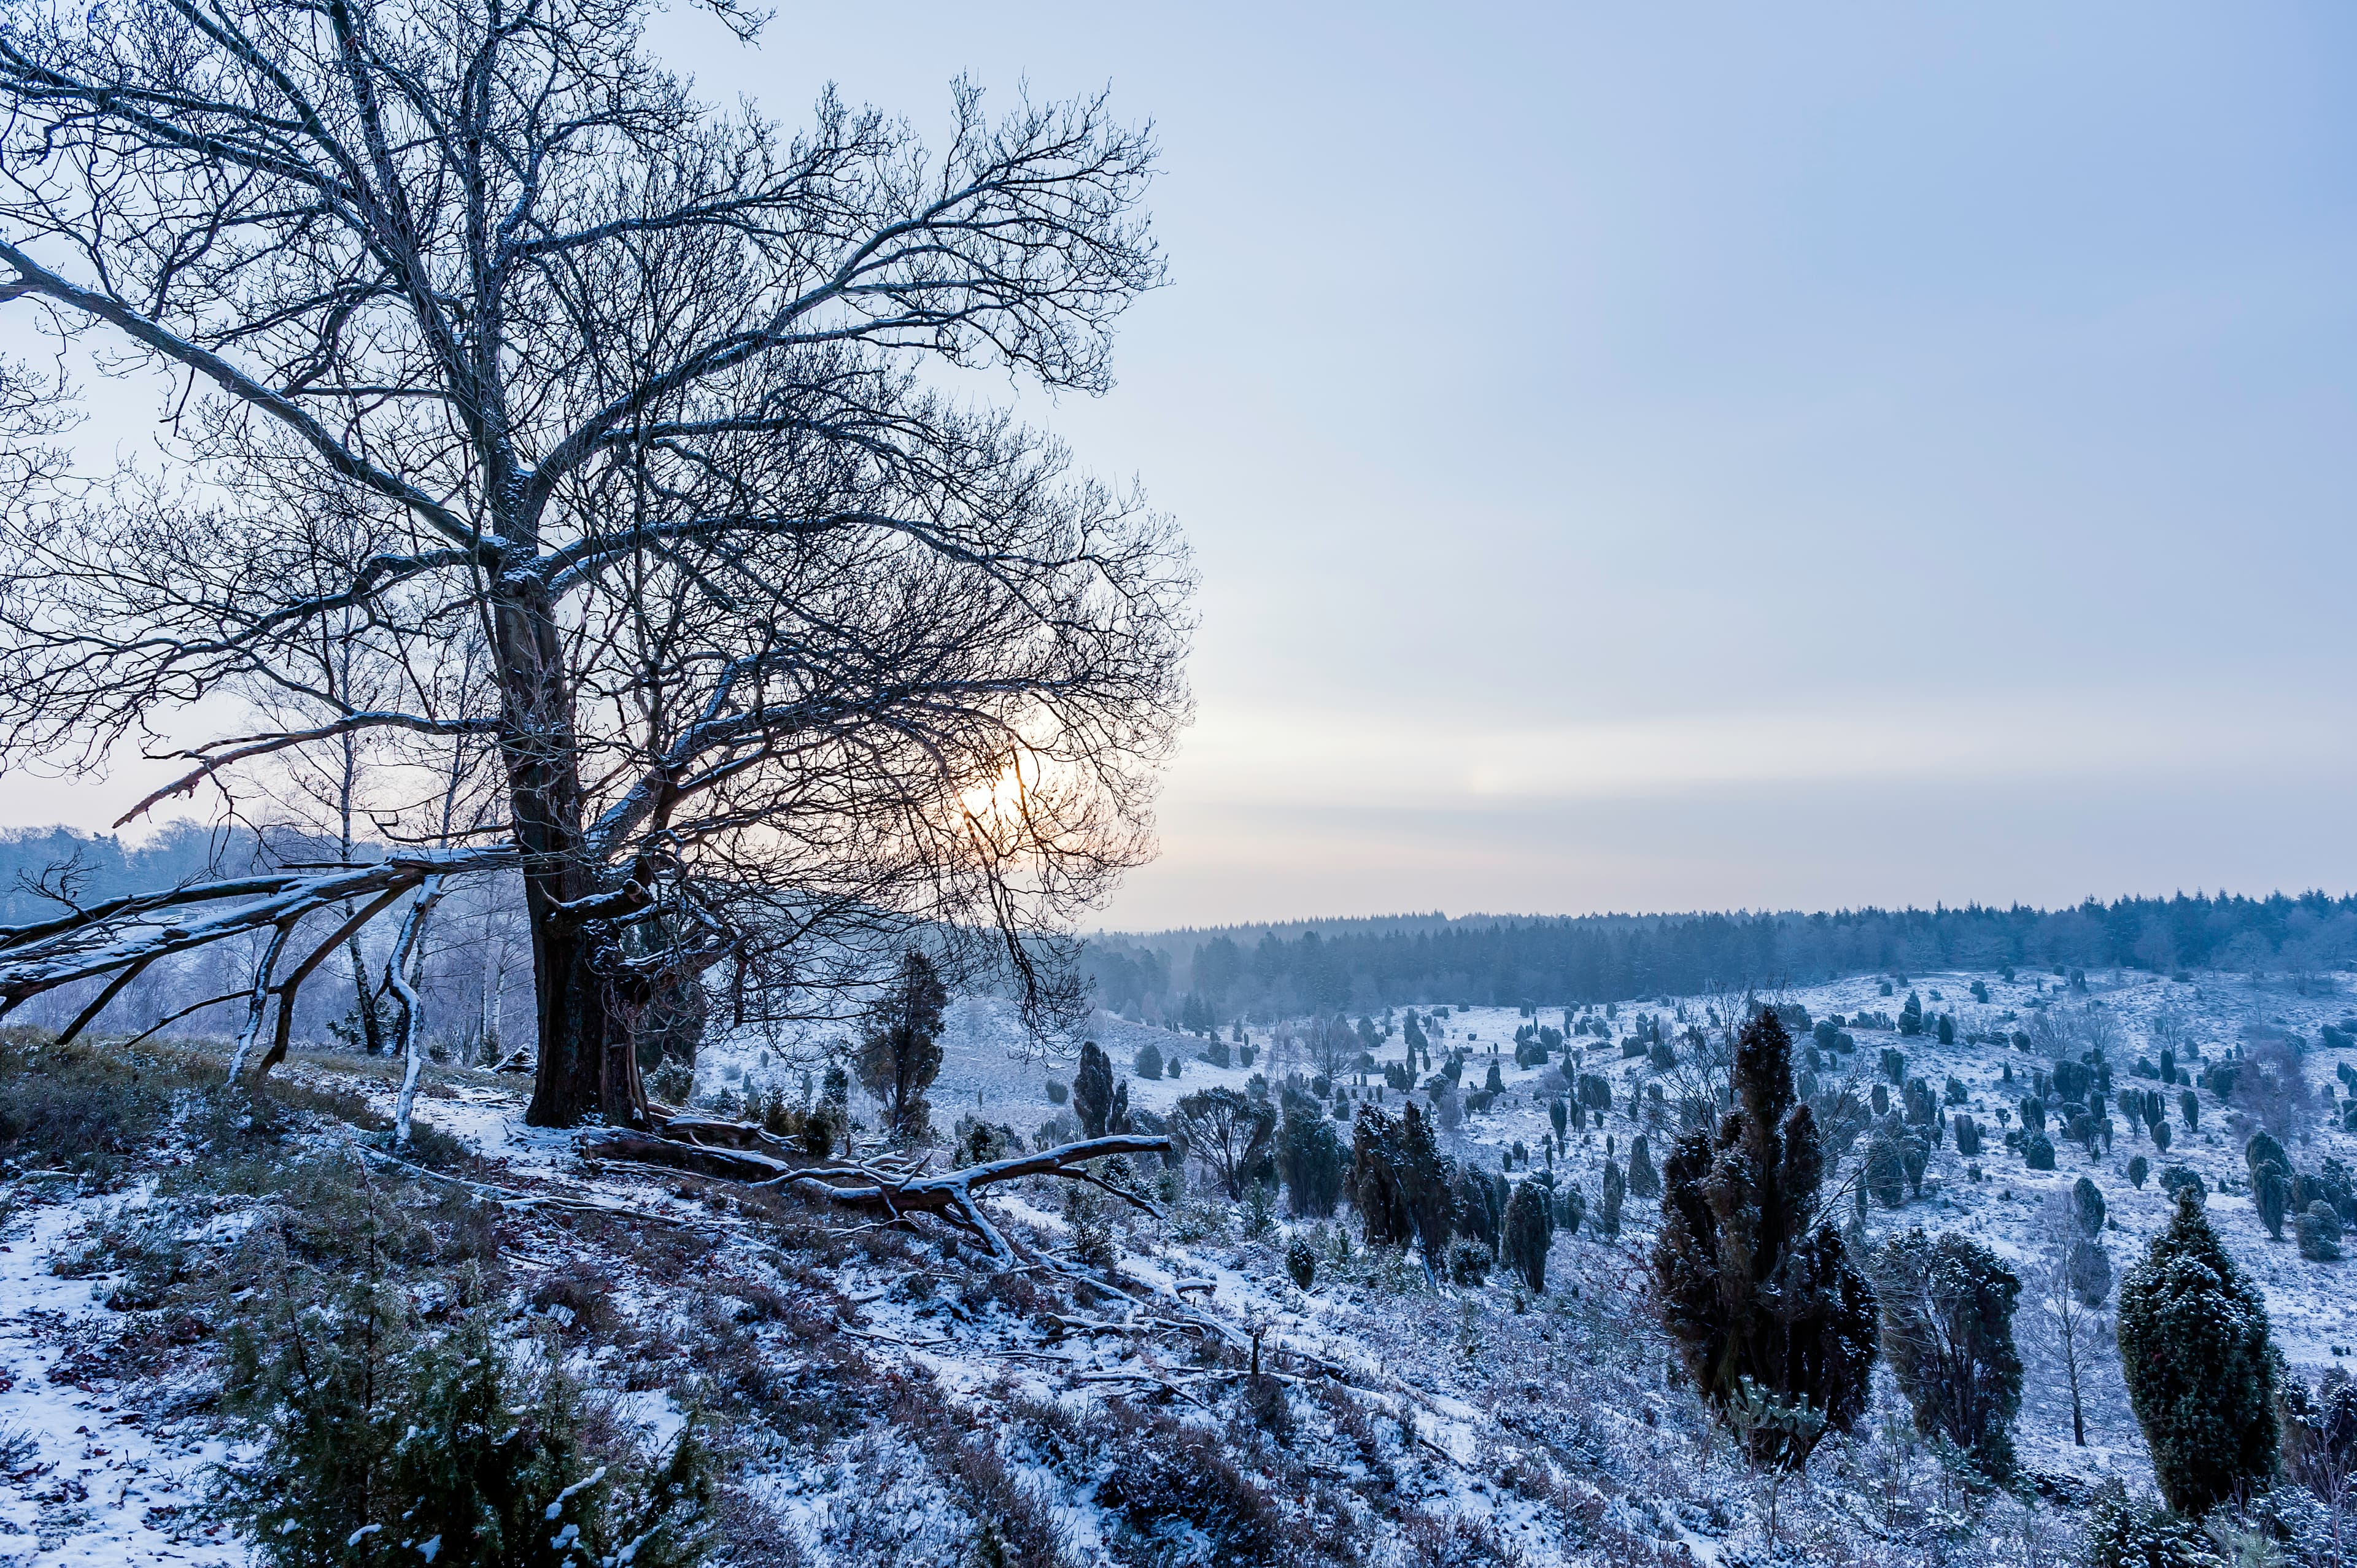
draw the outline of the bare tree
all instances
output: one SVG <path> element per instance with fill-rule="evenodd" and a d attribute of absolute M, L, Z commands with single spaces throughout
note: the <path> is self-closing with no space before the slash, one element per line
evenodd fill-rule
<path fill-rule="evenodd" d="M 1336 1015 L 1315 1018 L 1308 1029 L 1307 1058 L 1316 1072 L 1335 1085 L 1351 1069 L 1364 1046 L 1345 1017 Z"/>
<path fill-rule="evenodd" d="M 2074 1444 L 2086 1446 L 2082 1377 L 2091 1363 L 2102 1337 L 2101 1308 L 2089 1305 L 2083 1294 L 2083 1271 L 2075 1255 L 2086 1240 L 2067 1204 L 2067 1194 L 2058 1193 L 2043 1212 L 2041 1227 L 2050 1248 L 2032 1275 L 2031 1286 L 2052 1345 L 2062 1368 L 2071 1400 Z"/>
<path fill-rule="evenodd" d="M 1092 99 L 988 116 L 962 84 L 947 148 L 931 156 L 905 125 L 825 97 L 801 135 L 700 104 L 643 49 L 643 0 L 135 1 L 105 11 L 27 0 L 0 31 L 0 300 L 169 383 L 171 471 L 81 482 L 41 457 L 0 506 L 0 762 L 38 757 L 97 769 L 115 746 L 234 711 L 162 796 L 211 786 L 236 810 L 262 769 L 364 741 L 398 778 L 404 747 L 479 736 L 506 809 L 460 843 L 178 889 L 0 936 L 0 1003 L 144 965 L 207 942 L 267 931 L 244 1036 L 275 997 L 281 1026 L 318 960 L 428 883 L 520 873 L 532 939 L 539 1049 L 533 1122 L 643 1120 L 632 1028 L 664 989 L 714 978 L 737 1026 L 810 1015 L 874 982 L 920 927 L 956 961 L 1004 963 L 1037 1020 L 1069 1005 L 1069 923 L 1147 849 L 1153 775 L 1185 715 L 1188 568 L 1170 526 L 1073 471 L 1055 442 L 929 383 L 927 366 L 1002 366 L 1056 390 L 1106 387 L 1113 322 L 1161 270 L 1137 206 L 1154 148 Z M 428 840 L 429 790 L 383 789 L 373 826 L 397 845 Z M 310 651 L 324 643 L 394 679 L 390 706 L 322 679 Z M 419 654 L 472 631 L 487 654 L 479 672 L 419 667 Z"/>
<path fill-rule="evenodd" d="M 2052 1061 L 2076 1061 L 2090 1051 L 2098 1052 L 2108 1058 L 2115 1057 L 2125 1048 L 2126 1035 L 2112 1011 L 2092 1004 L 2076 1007 L 2049 1007 L 2038 1012 L 2029 1027 L 2034 1049 Z"/>
<path fill-rule="evenodd" d="M 1266 1103 L 1228 1088 L 1215 1088 L 1189 1094 L 1176 1102 L 1169 1120 L 1175 1140 L 1204 1165 L 1227 1197 L 1236 1199 L 1242 1197 L 1244 1181 L 1268 1156 L 1276 1123 L 1275 1112 Z"/>
<path fill-rule="evenodd" d="M 1264 1063 L 1266 1075 L 1273 1079 L 1281 1080 L 1291 1073 L 1303 1058 L 1303 1044 L 1300 1033 L 1294 1024 L 1279 1023 L 1269 1032 Z"/>
<path fill-rule="evenodd" d="M 1701 1000 L 1702 1022 L 1692 1023 L 1672 1042 L 1673 1065 L 1663 1073 L 1668 1103 L 1674 1108 L 1682 1128 L 1710 1127 L 1733 1105 L 1733 1066 L 1738 1032 L 1759 1006 L 1774 1006 L 1781 991 L 1764 999 L 1747 988 L 1739 990 L 1715 980 L 1705 986 Z"/>
<path fill-rule="evenodd" d="M 2287 1041 L 2270 1038 L 2252 1044 L 2234 1075 L 2232 1105 L 2278 1140 L 2307 1130 L 2317 1101 L 2299 1055 Z"/>

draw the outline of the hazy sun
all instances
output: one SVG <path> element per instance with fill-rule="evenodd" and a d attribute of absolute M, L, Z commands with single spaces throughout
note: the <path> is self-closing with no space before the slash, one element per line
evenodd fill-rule
<path fill-rule="evenodd" d="M 968 787 L 961 792 L 960 800 L 966 815 L 978 820 L 994 820 L 1020 812 L 1027 788 L 1019 760 L 1011 759 L 989 779 Z"/>

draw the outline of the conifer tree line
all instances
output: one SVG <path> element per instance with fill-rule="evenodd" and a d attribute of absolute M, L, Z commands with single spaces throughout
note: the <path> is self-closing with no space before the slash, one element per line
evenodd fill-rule
<path fill-rule="evenodd" d="M 1326 922 L 1300 930 L 1186 931 L 1093 939 L 1082 959 L 1101 1006 L 1174 1019 L 1188 1005 L 1222 1018 L 1362 1011 L 1445 998 L 1481 1005 L 1577 1005 L 1699 993 L 1714 983 L 1803 984 L 1846 974 L 1967 968 L 2133 966 L 2167 972 L 2201 967 L 2314 974 L 2357 953 L 2357 897 L 2310 893 L 2255 898 L 2226 895 L 2124 899 L 2048 911 L 2024 906 L 1743 915 L 1707 913 L 1504 919 L 1435 916 Z"/>

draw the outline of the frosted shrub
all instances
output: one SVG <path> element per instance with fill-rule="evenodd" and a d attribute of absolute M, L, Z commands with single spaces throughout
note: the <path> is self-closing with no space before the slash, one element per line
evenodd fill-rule
<path fill-rule="evenodd" d="M 1666 1326 L 1688 1377 L 1722 1420 L 1733 1422 L 1755 1389 L 1781 1407 L 1814 1412 L 1811 1429 L 1738 1429 L 1754 1461 L 1798 1468 L 1824 1432 L 1847 1430 L 1864 1408 L 1877 1338 L 1873 1294 L 1830 1221 L 1810 1222 L 1824 1173 L 1825 1158 L 1812 1109 L 1792 1100 L 1789 1036 L 1774 1013 L 1762 1011 L 1743 1026 L 1731 1075 L 1738 1105 L 1718 1125 L 1682 1136 L 1665 1163 L 1663 1223 L 1651 1260 Z"/>
<path fill-rule="evenodd" d="M 2342 1225 L 2330 1204 L 2319 1197 L 2298 1215 L 2296 1229 L 2298 1245 L 2302 1257 L 2314 1262 L 2334 1262 L 2341 1258 Z"/>
<path fill-rule="evenodd" d="M 2152 1452 L 2157 1480 L 2166 1500 L 2181 1513 L 2199 1515 L 2244 1487 L 2268 1477 L 2276 1468 L 2277 1439 L 2274 1396 L 2274 1355 L 2264 1296 L 2235 1265 L 2208 1222 L 2195 1191 L 2179 1189 L 2176 1216 L 2121 1285 L 2117 1327 L 2121 1363 L 2132 1405 Z"/>
<path fill-rule="evenodd" d="M 2196 1523 L 2147 1501 L 2120 1498 L 2100 1507 L 2088 1541 L 2092 1568 L 2226 1568 L 2207 1533 Z"/>
<path fill-rule="evenodd" d="M 1296 1286 L 1302 1291 L 1308 1291 L 1314 1283 L 1317 1269 L 1317 1253 L 1307 1239 L 1297 1232 L 1289 1240 L 1286 1253 L 1286 1267 Z"/>
<path fill-rule="evenodd" d="M 230 1402 L 250 1421 L 256 1440 L 250 1455 L 218 1470 L 210 1509 L 236 1525 L 265 1568 L 408 1568 L 436 1562 L 477 1568 L 585 1568 L 629 1551 L 631 1568 L 685 1568 L 705 1553 L 713 1469 L 693 1425 L 659 1458 L 628 1447 L 592 1452 L 578 1390 L 561 1370 L 522 1368 L 479 1317 L 436 1339 L 421 1337 L 407 1320 L 400 1292 L 371 1278 L 351 1282 L 317 1306 L 281 1297 L 264 1320 L 242 1326 L 234 1345 Z"/>
<path fill-rule="evenodd" d="M 1985 1247 L 1952 1231 L 1933 1239 L 1918 1228 L 1885 1245 L 1877 1260 L 1875 1277 L 1880 1309 L 1883 1351 L 1924 1435 L 1953 1442 L 1986 1475 L 2001 1480 L 2012 1472 L 2013 1456 L 2008 1427 L 2020 1404 L 2022 1369 L 2013 1340 L 2012 1321 L 2021 1289 L 2018 1278 Z"/>

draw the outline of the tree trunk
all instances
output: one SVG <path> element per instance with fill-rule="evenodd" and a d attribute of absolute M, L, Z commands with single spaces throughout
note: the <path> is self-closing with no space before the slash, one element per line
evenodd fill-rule
<path fill-rule="evenodd" d="M 578 926 L 544 918 L 533 910 L 536 1012 L 540 1042 L 533 1096 L 525 1119 L 533 1126 L 567 1127 L 596 1120 L 610 1125 L 644 1128 L 650 1120 L 629 1024 L 635 1010 L 597 966 L 595 940 Z"/>
<path fill-rule="evenodd" d="M 2086 1447 L 2080 1381 L 2075 1357 L 2075 1345 L 2066 1351 L 2066 1370 L 2072 1401 L 2075 1446 Z"/>
<path fill-rule="evenodd" d="M 551 599 L 538 585 L 500 583 L 495 589 L 495 626 L 503 708 L 503 753 L 509 778 L 512 829 L 522 852 L 526 908 L 533 937 L 538 1045 L 534 1093 L 525 1117 L 531 1126 L 568 1127 L 593 1121 L 634 1128 L 645 1128 L 649 1117 L 629 1027 L 637 1010 L 616 984 L 622 972 L 598 925 L 562 908 L 603 891 L 587 843 L 576 740 Z"/>
<path fill-rule="evenodd" d="M 359 936 L 356 932 L 346 943 L 355 990 L 358 1024 L 366 1054 L 373 1058 L 382 1053 L 383 1046 L 379 1019 L 371 992 Z M 345 913 L 350 918 L 351 910 L 348 904 Z"/>

